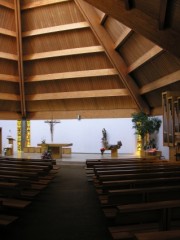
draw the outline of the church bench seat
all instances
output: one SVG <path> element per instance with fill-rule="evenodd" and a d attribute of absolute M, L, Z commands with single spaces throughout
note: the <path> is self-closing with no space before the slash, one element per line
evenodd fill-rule
<path fill-rule="evenodd" d="M 103 181 L 120 180 L 136 179 L 140 179 L 157 178 L 173 177 L 178 176 L 176 177 L 180 176 L 180 170 L 172 171 L 174 170 L 170 170 L 168 171 L 156 171 L 152 172 L 140 173 L 122 174 L 118 174 L 100 175 L 97 177 L 100 182 Z"/>
<path fill-rule="evenodd" d="M 18 217 L 16 216 L 6 215 L 4 214 L 0 214 L 0 226 L 6 227 L 7 226 L 14 222 L 14 221 L 18 219 Z"/>
<path fill-rule="evenodd" d="M 180 230 L 173 230 L 169 231 L 163 231 L 153 232 L 139 233 L 135 234 L 136 240 L 153 240 L 157 239 L 164 240 L 179 240 L 180 238 Z"/>
<path fill-rule="evenodd" d="M 143 179 L 139 179 L 121 180 L 103 181 L 100 183 L 95 184 L 95 187 L 101 191 L 103 193 L 107 193 L 108 190 L 122 189 L 131 188 L 136 188 L 149 187 L 162 186 L 167 185 L 165 186 L 172 185 L 179 185 L 180 177 L 165 177 L 163 178 L 157 178 Z"/>
<path fill-rule="evenodd" d="M 99 198 L 100 202 L 102 206 L 115 206 L 119 204 L 127 204 L 132 203 L 156 201 L 171 200 L 180 199 L 180 185 L 174 185 L 176 186 L 171 185 L 173 186 L 163 186 L 157 187 L 159 186 L 153 187 L 141 188 L 114 190 L 110 190 L 104 195 L 100 195 Z"/>
<path fill-rule="evenodd" d="M 4 198 L 0 197 L 0 201 L 2 202 L 2 207 L 13 208 L 19 209 L 23 209 L 28 206 L 30 205 L 31 201 L 23 200 L 12 198 Z"/>
<path fill-rule="evenodd" d="M 159 230 L 170 230 L 172 225 L 173 225 L 173 221 L 178 222 L 180 226 L 180 200 L 178 199 L 179 200 L 161 201 L 152 202 L 144 203 L 131 204 L 121 205 L 117 206 L 116 222 L 118 225 L 121 224 L 125 225 L 128 224 L 133 224 L 137 223 L 137 224 L 153 222 L 157 220 L 157 223 L 159 223 Z"/>

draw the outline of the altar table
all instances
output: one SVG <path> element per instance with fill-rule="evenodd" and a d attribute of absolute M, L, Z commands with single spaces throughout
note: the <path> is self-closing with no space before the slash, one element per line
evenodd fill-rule
<path fill-rule="evenodd" d="M 68 147 L 74 145 L 71 143 L 61 143 L 63 144 L 55 143 L 46 143 L 44 144 L 38 144 L 38 146 L 42 146 L 41 147 L 45 149 L 43 150 L 50 150 L 52 154 L 52 156 L 54 159 L 57 158 L 62 158 L 62 148 L 64 147 Z"/>

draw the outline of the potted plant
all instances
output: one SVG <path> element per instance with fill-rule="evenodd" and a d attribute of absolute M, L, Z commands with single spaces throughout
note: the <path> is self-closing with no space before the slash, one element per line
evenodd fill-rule
<path fill-rule="evenodd" d="M 135 134 L 139 135 L 141 137 L 142 145 L 142 150 L 144 150 L 156 148 L 156 141 L 155 136 L 159 130 L 160 127 L 162 122 L 159 118 L 155 117 L 151 117 L 146 114 L 147 113 L 141 112 L 137 112 L 139 113 L 133 113 L 132 116 L 133 127 L 135 130 Z"/>

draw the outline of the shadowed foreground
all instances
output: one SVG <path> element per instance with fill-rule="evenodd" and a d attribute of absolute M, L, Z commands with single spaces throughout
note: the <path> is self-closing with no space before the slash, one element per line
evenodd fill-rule
<path fill-rule="evenodd" d="M 60 171 L 55 178 L 52 183 L 49 184 L 47 188 L 40 193 L 40 194 L 27 209 L 22 211 L 19 219 L 8 228 L 0 230 L 1 240 L 8 240 L 12 239 L 25 240 L 74 240 L 110 240 L 111 238 L 108 232 L 105 220 L 99 204 L 96 195 L 93 185 L 87 181 L 84 168 L 83 166 L 62 166 Z"/>

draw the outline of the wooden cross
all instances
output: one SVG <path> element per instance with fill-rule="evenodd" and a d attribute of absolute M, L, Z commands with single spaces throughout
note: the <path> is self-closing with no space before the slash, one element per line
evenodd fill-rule
<path fill-rule="evenodd" d="M 53 120 L 46 120 L 45 123 L 48 123 L 50 126 L 51 140 L 52 143 L 53 141 L 54 127 L 54 125 L 61 122 L 56 120 L 51 119 Z"/>

